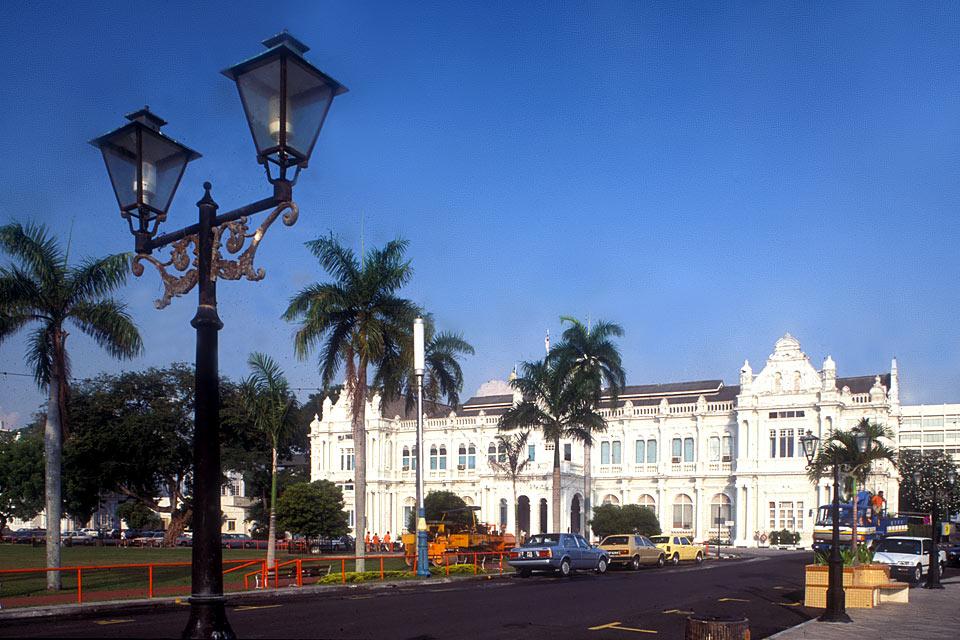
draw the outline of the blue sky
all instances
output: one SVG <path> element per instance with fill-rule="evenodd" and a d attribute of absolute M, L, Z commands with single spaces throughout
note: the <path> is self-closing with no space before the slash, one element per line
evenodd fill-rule
<path fill-rule="evenodd" d="M 409 238 L 416 277 L 404 293 L 432 310 L 442 328 L 461 331 L 478 351 L 464 362 L 466 397 L 489 378 L 505 378 L 515 361 L 542 356 L 544 330 L 559 334 L 560 314 L 615 320 L 627 330 L 622 346 L 631 384 L 717 377 L 734 383 L 744 357 L 758 369 L 784 331 L 797 336 L 816 367 L 831 353 L 842 376 L 887 371 L 892 355 L 900 360 L 905 400 L 932 403 L 959 401 L 957 214 L 960 201 L 960 50 L 957 45 L 960 10 L 955 4 L 835 3 L 527 3 L 501 2 L 122 3 L 3 3 L 0 81 L 0 220 L 40 220 L 71 239 L 71 256 L 132 250 L 101 160 L 86 141 L 124 122 L 122 115 L 145 104 L 170 122 L 165 131 L 205 154 L 190 166 L 172 206 L 167 230 L 193 222 L 201 183 L 209 178 L 223 210 L 268 195 L 233 85 L 217 72 L 261 49 L 260 41 L 285 27 L 312 48 L 307 57 L 352 90 L 335 102 L 311 162 L 295 192 L 302 213 L 297 226 L 271 228 L 257 259 L 268 275 L 261 283 L 225 282 L 219 286 L 222 371 L 238 378 L 250 349 L 266 350 L 281 361 L 295 386 L 317 387 L 316 363 L 293 358 L 290 326 L 278 319 L 291 293 L 324 276 L 302 242 L 332 232 L 357 249 L 398 237 Z M 149 272 L 122 291 L 145 337 L 146 354 L 134 362 L 113 362 L 76 331 L 69 338 L 76 376 L 194 359 L 193 294 L 158 312 L 159 278 Z M 43 400 L 28 378 L 0 377 L 0 415 L 20 425 Z M 0 344 L 0 370 L 25 372 L 23 339 Z"/>

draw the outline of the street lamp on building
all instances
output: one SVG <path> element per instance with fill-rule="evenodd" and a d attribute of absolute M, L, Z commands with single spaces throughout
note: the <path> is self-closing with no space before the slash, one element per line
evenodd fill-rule
<path fill-rule="evenodd" d="M 193 451 L 193 534 L 190 618 L 182 636 L 192 638 L 231 638 L 235 636 L 225 616 L 220 529 L 220 478 L 218 332 L 223 325 L 217 313 L 216 280 L 263 280 L 264 271 L 253 267 L 256 250 L 269 226 L 281 215 L 285 225 L 294 225 L 299 211 L 292 198 L 293 185 L 307 164 L 333 98 L 347 89 L 315 67 L 302 56 L 309 48 L 285 32 L 262 42 L 268 50 L 222 72 L 236 82 L 257 151 L 257 161 L 264 166 L 274 195 L 217 216 L 218 205 L 211 196 L 211 183 L 204 182 L 197 223 L 163 235 L 157 235 L 188 163 L 201 155 L 160 132 L 165 122 L 146 107 L 127 115 L 128 123 L 90 142 L 102 152 L 122 217 L 127 220 L 135 239 L 134 275 L 141 276 L 146 262 L 156 267 L 164 283 L 164 296 L 155 303 L 159 309 L 168 305 L 173 296 L 184 295 L 197 285 L 200 303 L 191 324 L 196 329 L 195 420 Z M 248 217 L 272 209 L 255 231 L 248 229 Z M 152 256 L 154 250 L 171 245 L 171 258 L 165 262 Z M 222 243 L 236 259 L 226 259 L 221 253 Z"/>
<path fill-rule="evenodd" d="M 932 534 L 931 539 L 932 543 L 929 550 L 927 579 L 922 587 L 928 589 L 943 589 L 940 579 L 941 572 L 940 568 L 939 549 L 940 527 L 938 498 L 940 497 L 935 480 L 929 488 L 924 490 L 923 493 L 929 493 L 931 500 L 931 514 Z M 924 479 L 920 471 L 913 472 L 913 478 L 917 493 L 921 493 L 921 484 Z M 948 487 L 952 487 L 956 481 L 955 473 L 952 469 L 946 474 L 945 479 Z"/>
<path fill-rule="evenodd" d="M 845 611 L 845 593 L 843 587 L 843 563 L 839 548 L 840 542 L 839 523 L 840 517 L 839 498 L 840 470 L 841 466 L 838 460 L 834 459 L 832 464 L 833 468 L 834 490 L 831 513 L 832 529 L 831 547 L 829 562 L 828 585 L 826 596 L 826 609 L 818 620 L 826 622 L 851 622 L 850 618 Z M 813 465 L 817 455 L 820 439 L 808 430 L 806 434 L 799 438 L 809 465 Z"/>
<path fill-rule="evenodd" d="M 416 572 L 419 577 L 430 577 L 428 562 L 428 545 L 424 503 L 423 459 L 423 381 L 425 370 L 425 335 L 423 319 L 418 317 L 414 322 L 413 330 L 414 344 L 414 370 L 417 383 L 416 481 L 416 497 L 417 519 L 416 529 L 417 551 L 417 567 Z"/>

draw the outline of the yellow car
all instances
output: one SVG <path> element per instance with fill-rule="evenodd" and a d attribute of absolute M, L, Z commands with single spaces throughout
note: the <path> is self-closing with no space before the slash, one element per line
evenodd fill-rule
<path fill-rule="evenodd" d="M 675 565 L 682 561 L 693 561 L 698 564 L 702 563 L 705 557 L 705 546 L 693 544 L 686 536 L 666 535 L 660 536 L 652 536 L 650 539 L 656 546 L 664 551 L 667 561 Z"/>

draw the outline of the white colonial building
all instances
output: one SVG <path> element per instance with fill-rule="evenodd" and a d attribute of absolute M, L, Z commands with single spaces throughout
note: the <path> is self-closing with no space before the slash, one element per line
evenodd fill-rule
<path fill-rule="evenodd" d="M 835 361 L 828 355 L 818 372 L 795 339 L 788 334 L 779 339 L 761 371 L 755 375 L 747 361 L 740 370 L 738 387 L 711 380 L 626 387 L 615 408 L 604 409 L 608 431 L 597 436 L 592 461 L 592 504 L 640 504 L 655 511 L 664 530 L 687 533 L 700 540 L 715 536 L 717 517 L 734 525 L 720 527 L 720 535 L 741 546 L 753 546 L 773 530 L 798 531 L 809 544 L 816 508 L 830 500 L 827 481 L 815 488 L 805 475 L 806 460 L 798 438 L 808 430 L 822 438 L 833 428 L 849 429 L 864 416 L 899 432 L 901 415 L 911 410 L 900 406 L 897 365 L 893 359 L 890 371 L 857 377 L 837 377 Z M 515 523 L 511 481 L 496 474 L 487 461 L 503 454 L 496 446 L 499 416 L 519 399 L 501 382 L 502 394 L 473 396 L 456 412 L 445 406 L 432 407 L 425 425 L 425 489 L 454 491 L 469 504 L 480 506 L 480 519 L 506 529 L 540 532 L 552 527 L 551 494 L 552 447 L 535 432 L 529 437 L 529 464 L 518 487 L 519 523 Z M 380 533 L 401 531 L 415 503 L 415 421 L 401 404 L 384 408 L 376 395 L 367 403 L 367 499 L 368 531 Z M 353 527 L 353 442 L 346 393 L 336 403 L 324 402 L 323 419 L 314 419 L 310 429 L 312 479 L 328 479 L 343 487 Z M 562 442 L 562 523 L 573 532 L 583 530 L 583 450 L 576 442 Z M 898 479 L 893 469 L 883 465 L 868 479 L 868 490 L 883 490 L 892 508 L 898 503 Z"/>

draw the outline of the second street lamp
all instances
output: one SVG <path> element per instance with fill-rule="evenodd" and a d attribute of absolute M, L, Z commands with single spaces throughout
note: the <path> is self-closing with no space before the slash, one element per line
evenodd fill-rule
<path fill-rule="evenodd" d="M 928 565 L 927 578 L 922 588 L 928 589 L 943 589 L 940 579 L 941 574 L 939 541 L 940 535 L 940 527 L 939 512 L 940 508 L 938 488 L 935 484 L 927 489 L 924 493 L 929 493 L 931 500 L 931 543 L 928 556 Z M 921 484 L 924 479 L 923 474 L 919 471 L 915 471 L 913 475 L 914 484 L 919 494 Z M 945 479 L 948 488 L 952 488 L 956 480 L 955 473 L 951 470 L 946 474 Z"/>
<path fill-rule="evenodd" d="M 423 431 L 423 380 L 425 372 L 425 329 L 423 319 L 418 317 L 414 322 L 413 330 L 414 346 L 414 371 L 417 382 L 417 422 L 416 445 L 416 506 L 417 510 L 416 531 L 416 572 L 418 577 L 429 577 L 427 530 L 425 516 L 424 500 Z"/>
<path fill-rule="evenodd" d="M 143 275 L 145 261 L 156 267 L 164 283 L 164 296 L 155 303 L 159 309 L 168 305 L 173 296 L 183 295 L 198 286 L 198 310 L 190 324 L 196 329 L 195 416 L 193 443 L 193 530 L 190 617 L 182 635 L 187 638 L 234 638 L 224 607 L 221 540 L 218 333 L 223 326 L 217 311 L 216 283 L 218 279 L 261 281 L 266 274 L 253 266 L 256 251 L 268 227 L 281 215 L 286 226 L 295 224 L 299 211 L 292 198 L 292 189 L 301 170 L 305 168 L 333 98 L 347 89 L 318 70 L 302 57 L 308 48 L 285 32 L 264 41 L 268 50 L 223 72 L 236 81 L 257 150 L 257 161 L 264 165 L 274 195 L 220 215 L 209 182 L 204 182 L 197 223 L 157 237 L 187 163 L 200 155 L 159 132 L 165 122 L 146 108 L 128 115 L 129 123 L 90 142 L 102 152 L 121 212 L 135 238 L 134 275 Z M 272 209 L 254 233 L 249 233 L 248 216 Z M 164 262 L 152 256 L 153 251 L 171 245 L 171 258 Z M 225 259 L 221 253 L 222 243 L 236 260 Z"/>

